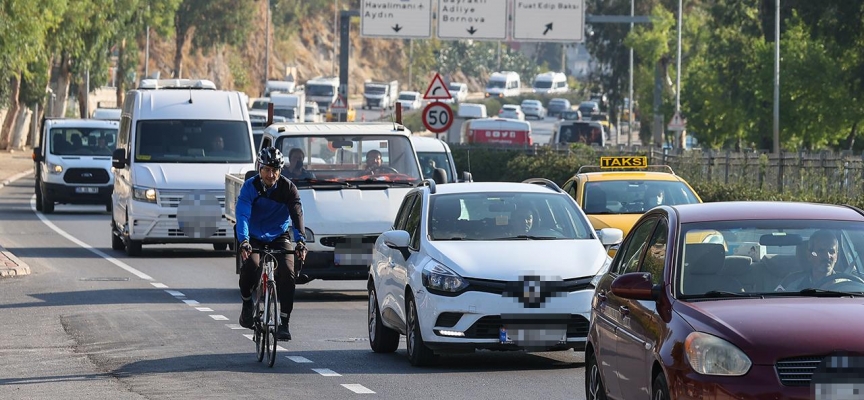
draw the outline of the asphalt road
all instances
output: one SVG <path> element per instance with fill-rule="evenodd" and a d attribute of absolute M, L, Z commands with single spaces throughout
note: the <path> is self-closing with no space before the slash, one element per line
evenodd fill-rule
<path fill-rule="evenodd" d="M 369 347 L 366 324 L 366 292 L 362 281 L 318 281 L 299 287 L 291 328 L 295 340 L 283 344 L 273 369 L 255 361 L 251 331 L 236 326 L 240 302 L 231 254 L 203 245 L 145 245 L 143 258 L 130 258 L 110 248 L 109 215 L 102 207 L 58 205 L 54 214 L 35 213 L 33 202 L 33 180 L 27 177 L 0 189 L 0 244 L 31 266 L 32 275 L 0 280 L 0 399 L 86 398 L 91 399 L 280 398 L 344 399 L 362 398 L 425 399 L 497 399 L 508 398 L 585 399 L 583 355 L 572 351 L 543 353 L 489 352 L 443 357 L 437 367 L 413 368 L 407 361 L 404 343 L 394 355 L 374 354 Z"/>

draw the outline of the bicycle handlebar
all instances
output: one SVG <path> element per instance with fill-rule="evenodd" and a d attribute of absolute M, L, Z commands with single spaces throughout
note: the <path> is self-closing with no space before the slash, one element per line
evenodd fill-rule
<path fill-rule="evenodd" d="M 294 250 L 275 249 L 263 248 L 253 248 L 252 251 L 253 253 L 257 253 L 261 255 L 266 254 L 294 254 L 297 252 Z"/>

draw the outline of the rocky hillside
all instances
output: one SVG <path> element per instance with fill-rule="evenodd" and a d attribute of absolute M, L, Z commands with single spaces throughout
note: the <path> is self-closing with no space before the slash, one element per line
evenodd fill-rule
<path fill-rule="evenodd" d="M 285 29 L 271 29 L 271 50 L 269 64 L 270 79 L 282 79 L 287 68 L 296 67 L 300 84 L 318 75 L 338 75 L 338 53 L 333 54 L 334 31 L 333 33 L 332 9 L 330 13 L 304 19 L 287 37 L 278 37 Z M 263 88 L 263 67 L 265 56 L 265 24 L 252 26 L 246 46 L 229 46 L 205 52 L 199 51 L 189 52 L 187 48 L 182 69 L 184 77 L 199 77 L 213 80 L 220 88 L 240 90 L 254 97 L 261 93 Z M 366 39 L 359 36 L 359 19 L 355 19 L 351 25 L 350 84 L 349 92 L 352 96 L 361 94 L 363 82 L 367 79 L 380 80 L 399 80 L 403 90 L 408 90 L 408 47 L 406 41 L 389 39 Z M 172 77 L 173 61 L 175 46 L 173 37 L 166 38 L 151 35 L 150 72 L 159 71 L 162 78 Z M 422 90 L 431 78 L 414 74 L 412 81 L 414 90 Z M 266 2 L 260 2 L 258 21 L 265 21 Z M 141 43 L 140 63 L 144 65 L 144 44 Z M 465 77 L 456 74 L 452 79 L 466 81 Z"/>

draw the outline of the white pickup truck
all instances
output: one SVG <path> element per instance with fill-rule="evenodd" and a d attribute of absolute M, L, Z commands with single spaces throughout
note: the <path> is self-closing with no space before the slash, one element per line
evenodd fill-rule
<path fill-rule="evenodd" d="M 410 132 L 401 125 L 389 123 L 316 123 L 312 124 L 274 124 L 265 128 L 260 147 L 274 146 L 282 151 L 287 161 L 291 149 L 301 148 L 305 153 L 304 166 L 315 177 L 294 180 L 299 190 L 304 212 L 305 234 L 309 252 L 303 271 L 312 279 L 336 280 L 367 279 L 373 246 L 378 236 L 392 226 L 399 207 L 408 191 L 422 182 L 419 162 L 410 137 Z M 227 174 L 225 178 L 226 188 L 225 217 L 236 225 L 235 209 L 237 196 L 247 175 Z M 366 154 L 373 150 L 381 152 L 383 164 L 372 173 L 366 171 Z M 238 255 L 235 265 L 238 273 L 240 263 Z"/>

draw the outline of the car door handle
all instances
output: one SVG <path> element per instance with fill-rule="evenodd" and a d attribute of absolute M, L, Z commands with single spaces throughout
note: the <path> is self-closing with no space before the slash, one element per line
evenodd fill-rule
<path fill-rule="evenodd" d="M 630 311 L 628 307 L 624 306 L 620 306 L 619 309 L 620 313 L 622 316 L 626 316 L 629 315 Z"/>

